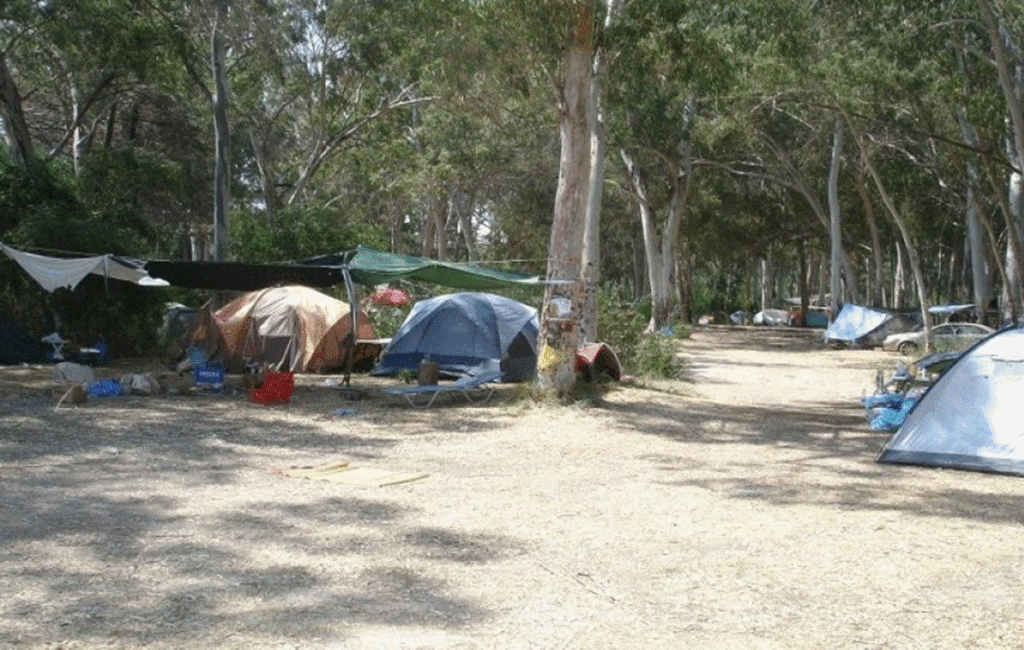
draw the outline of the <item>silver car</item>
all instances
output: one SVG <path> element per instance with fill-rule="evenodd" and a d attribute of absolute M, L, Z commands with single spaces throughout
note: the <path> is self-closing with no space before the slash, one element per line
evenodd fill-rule
<path fill-rule="evenodd" d="M 994 332 L 994 330 L 984 325 L 972 323 L 946 323 L 932 328 L 933 342 L 938 350 L 958 350 L 966 347 Z M 900 333 L 891 335 L 885 338 L 882 346 L 884 350 L 897 351 L 903 354 L 914 354 L 925 347 L 925 331 L 921 331 Z"/>

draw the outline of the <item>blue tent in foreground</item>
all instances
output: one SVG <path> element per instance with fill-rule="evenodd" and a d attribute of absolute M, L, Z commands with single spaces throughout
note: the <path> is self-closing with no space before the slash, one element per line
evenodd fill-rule
<path fill-rule="evenodd" d="M 418 302 L 393 337 L 372 375 L 393 375 L 403 370 L 416 370 L 421 359 L 427 356 L 439 365 L 440 373 L 450 376 L 463 376 L 490 362 L 499 361 L 504 381 L 523 381 L 533 378 L 537 359 L 536 344 L 538 336 L 537 310 L 514 300 L 489 293 L 467 292 L 439 296 Z"/>

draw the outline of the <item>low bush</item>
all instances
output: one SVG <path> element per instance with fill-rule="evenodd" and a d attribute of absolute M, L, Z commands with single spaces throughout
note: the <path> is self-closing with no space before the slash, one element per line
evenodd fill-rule
<path fill-rule="evenodd" d="M 598 296 L 598 320 L 599 338 L 615 350 L 624 372 L 656 378 L 677 378 L 681 370 L 681 360 L 678 355 L 678 338 L 689 337 L 689 328 L 683 325 L 671 325 L 662 332 L 650 333 L 646 331 L 649 320 L 649 300 L 630 301 L 621 287 L 611 286 L 602 288 Z"/>

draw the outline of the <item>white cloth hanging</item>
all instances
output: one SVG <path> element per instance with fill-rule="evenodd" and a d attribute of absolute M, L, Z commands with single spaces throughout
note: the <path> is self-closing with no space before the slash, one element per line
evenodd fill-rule
<path fill-rule="evenodd" d="M 50 292 L 62 287 L 73 291 L 85 276 L 91 273 L 144 286 L 170 286 L 166 281 L 149 276 L 146 271 L 121 262 L 109 254 L 105 255 L 65 259 L 46 256 L 20 251 L 0 242 L 0 250 L 16 262 L 46 290 Z"/>

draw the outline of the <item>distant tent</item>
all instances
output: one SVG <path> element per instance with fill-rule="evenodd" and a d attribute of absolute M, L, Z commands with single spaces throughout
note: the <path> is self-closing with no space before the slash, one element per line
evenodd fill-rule
<path fill-rule="evenodd" d="M 415 370 L 425 355 L 438 364 L 442 375 L 462 376 L 492 360 L 499 360 L 504 381 L 521 381 L 533 378 L 537 359 L 536 344 L 538 333 L 537 310 L 511 299 L 487 293 L 468 292 L 443 295 L 416 303 L 405 321 L 393 337 L 372 375 L 393 375 L 402 370 Z"/>
<path fill-rule="evenodd" d="M 352 328 L 348 304 L 304 286 L 283 286 L 246 293 L 215 312 L 205 309 L 200 310 L 186 339 L 186 347 L 196 346 L 203 348 L 207 359 L 221 362 L 228 372 L 241 372 L 248 361 L 259 361 L 278 371 L 311 372 L 343 368 L 346 362 L 346 353 L 351 348 L 357 362 L 361 356 L 374 357 L 380 348 L 374 344 L 353 344 L 351 337 Z M 361 313 L 357 331 L 357 340 L 374 338 L 373 330 L 365 315 Z"/>
<path fill-rule="evenodd" d="M 44 359 L 43 350 L 41 346 L 26 335 L 16 324 L 0 314 L 0 365 L 9 365 L 25 363 L 41 363 Z"/>
<path fill-rule="evenodd" d="M 837 341 L 852 342 L 866 336 L 889 320 L 892 316 L 888 313 L 852 304 L 845 304 L 836 318 L 826 331 L 824 336 L 826 341 Z"/>
<path fill-rule="evenodd" d="M 870 346 L 880 346 L 884 338 L 890 334 L 917 329 L 921 324 L 919 315 L 899 312 L 889 312 L 864 307 L 848 303 L 844 305 L 839 314 L 825 332 L 824 338 L 827 343 L 835 341 Z"/>
<path fill-rule="evenodd" d="M 1024 475 L 1024 339 L 1024 329 L 1008 329 L 996 333 L 981 341 L 964 353 L 924 394 L 877 458 L 878 462 L 924 465 Z"/>

